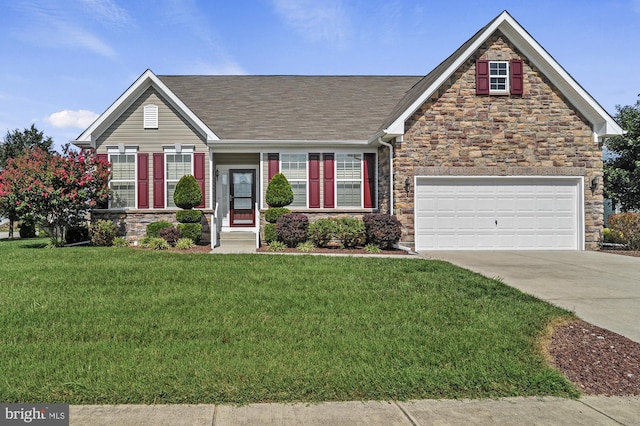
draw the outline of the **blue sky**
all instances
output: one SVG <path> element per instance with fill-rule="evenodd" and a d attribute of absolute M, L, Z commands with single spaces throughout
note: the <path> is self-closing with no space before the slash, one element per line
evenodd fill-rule
<path fill-rule="evenodd" d="M 260 75 L 283 74 L 320 75 L 425 75 L 505 8 L 609 113 L 615 113 L 615 105 L 634 104 L 640 91 L 640 0 L 488 1 L 332 0 L 139 0 L 0 0 L 0 138 L 9 130 L 28 127 L 33 123 L 60 146 L 76 137 L 148 68 L 159 74 L 245 74 Z"/>

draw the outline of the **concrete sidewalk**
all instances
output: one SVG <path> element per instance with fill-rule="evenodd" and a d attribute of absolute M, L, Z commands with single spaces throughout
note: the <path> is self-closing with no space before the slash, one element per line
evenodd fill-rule
<path fill-rule="evenodd" d="M 109 425 L 128 426 L 137 425 L 174 426 L 183 425 L 187 426 L 258 425 L 414 425 L 578 425 L 640 425 L 640 397 L 585 397 L 575 400 L 547 397 L 541 398 L 532 397 L 528 398 L 508 398 L 496 400 L 425 400 L 402 402 L 331 402 L 315 404 L 253 404 L 239 407 L 226 405 L 160 405 L 70 406 L 70 425 Z"/>

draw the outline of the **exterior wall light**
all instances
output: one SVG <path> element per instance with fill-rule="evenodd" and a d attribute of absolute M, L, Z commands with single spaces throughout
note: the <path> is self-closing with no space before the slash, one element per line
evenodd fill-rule
<path fill-rule="evenodd" d="M 599 182 L 599 178 L 597 177 L 593 177 L 590 183 L 590 187 L 592 194 L 593 194 L 598 187 Z"/>
<path fill-rule="evenodd" d="M 406 177 L 404 184 L 404 188 L 407 194 L 408 195 L 411 190 L 411 185 L 412 183 L 410 177 Z"/>

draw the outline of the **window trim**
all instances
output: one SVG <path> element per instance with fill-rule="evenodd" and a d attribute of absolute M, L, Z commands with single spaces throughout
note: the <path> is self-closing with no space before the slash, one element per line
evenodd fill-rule
<path fill-rule="evenodd" d="M 510 62 L 507 60 L 489 60 L 488 65 L 489 94 L 494 95 L 506 95 L 510 94 Z M 505 69 L 506 73 L 504 75 L 492 74 L 492 64 L 505 64 L 506 68 Z M 492 89 L 492 79 L 504 79 L 505 89 Z"/>
<path fill-rule="evenodd" d="M 116 207 L 112 206 L 112 197 L 109 197 L 108 204 L 108 209 L 125 209 L 123 210 L 137 209 L 138 203 L 138 146 L 126 146 L 122 143 L 117 146 L 107 146 L 107 158 L 110 164 L 113 164 L 111 157 L 113 155 L 129 155 L 133 156 L 134 162 L 134 170 L 133 179 L 121 180 L 123 179 L 113 179 L 112 174 L 112 170 L 110 170 L 109 184 L 109 188 L 113 193 L 112 184 L 115 183 L 128 183 L 133 182 L 133 192 L 134 190 L 133 206 L 121 207 Z"/>
<path fill-rule="evenodd" d="M 190 162 L 191 170 L 189 174 L 193 176 L 194 174 L 194 155 L 195 151 L 194 147 L 190 146 L 181 146 L 180 144 L 176 144 L 173 146 L 167 147 L 163 147 L 164 161 L 163 167 L 164 169 L 164 188 L 165 192 L 164 197 L 164 208 L 178 208 L 176 207 L 169 207 L 169 194 L 168 185 L 173 182 L 177 183 L 182 176 L 176 180 L 177 179 L 168 179 L 168 166 L 167 155 L 174 155 L 178 154 L 183 155 L 190 155 L 191 160 Z"/>
<path fill-rule="evenodd" d="M 364 164 L 363 164 L 365 152 L 341 152 L 339 151 L 334 153 L 334 209 L 363 208 L 364 202 L 364 177 L 363 172 Z M 338 157 L 341 155 L 356 155 L 360 156 L 360 177 L 357 179 L 342 179 L 338 178 Z M 353 205 L 349 206 L 343 206 L 339 205 L 338 182 L 355 182 L 357 181 L 360 185 L 360 201 L 358 206 Z"/>
<path fill-rule="evenodd" d="M 300 182 L 304 183 L 305 190 L 304 205 L 302 206 L 299 205 L 295 206 L 292 204 L 287 207 L 293 210 L 298 209 L 308 209 L 309 203 L 309 187 L 308 183 L 309 169 L 309 152 L 279 152 L 279 172 L 285 175 L 290 184 L 293 182 Z M 305 160 L 304 162 L 305 166 L 305 178 L 300 178 L 290 179 L 283 170 L 283 157 L 289 155 L 295 155 L 304 156 Z"/>

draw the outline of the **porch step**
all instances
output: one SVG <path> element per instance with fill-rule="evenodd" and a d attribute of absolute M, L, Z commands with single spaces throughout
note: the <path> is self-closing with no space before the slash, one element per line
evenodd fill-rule
<path fill-rule="evenodd" d="M 254 232 L 246 231 L 242 231 L 238 232 L 220 232 L 219 246 L 213 249 L 213 253 L 255 253 L 256 249 L 256 235 Z"/>

